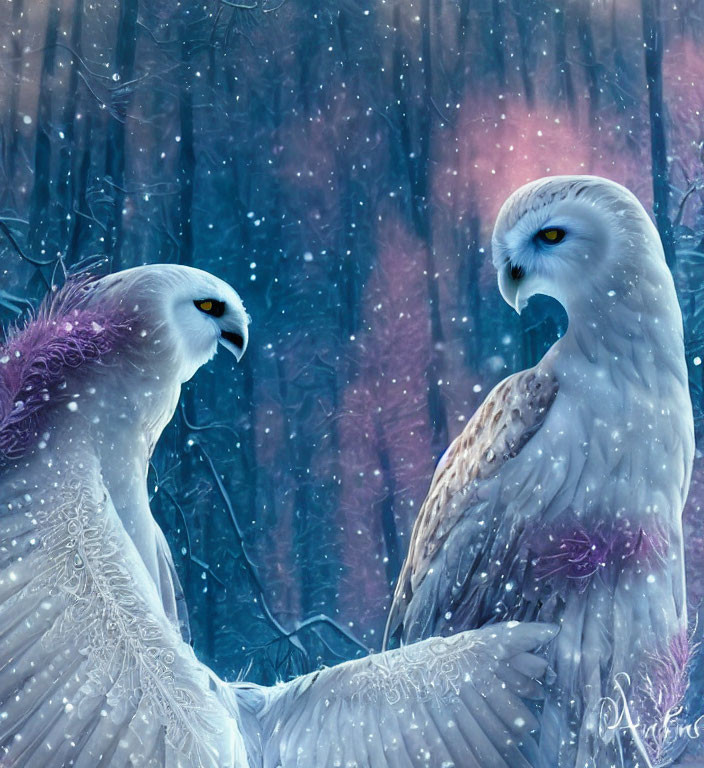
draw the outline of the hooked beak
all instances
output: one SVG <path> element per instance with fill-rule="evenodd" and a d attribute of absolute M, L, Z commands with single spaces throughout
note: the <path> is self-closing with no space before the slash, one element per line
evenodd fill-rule
<path fill-rule="evenodd" d="M 522 267 L 513 265 L 508 260 L 505 265 L 500 269 L 498 277 L 499 288 L 502 296 L 507 303 L 520 315 L 527 304 L 532 292 L 526 290 L 526 278 Z"/>
<path fill-rule="evenodd" d="M 218 342 L 222 346 L 233 354 L 238 362 L 241 360 L 246 350 L 248 342 L 248 330 L 246 324 L 222 329 Z"/>

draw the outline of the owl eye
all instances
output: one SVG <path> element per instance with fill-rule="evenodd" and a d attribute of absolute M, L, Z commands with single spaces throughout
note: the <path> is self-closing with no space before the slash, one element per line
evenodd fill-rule
<path fill-rule="evenodd" d="M 208 298 L 210 299 L 196 300 L 194 302 L 195 306 L 201 311 L 209 315 L 216 317 L 221 317 L 225 311 L 225 303 L 218 300 Z"/>
<path fill-rule="evenodd" d="M 538 241 L 549 245 L 553 245 L 558 243 L 563 240 L 566 234 L 565 230 L 558 228 L 547 228 L 539 231 L 535 236 Z"/>

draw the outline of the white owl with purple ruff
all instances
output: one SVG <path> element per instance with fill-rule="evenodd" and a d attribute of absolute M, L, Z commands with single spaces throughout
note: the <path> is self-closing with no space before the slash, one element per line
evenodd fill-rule
<path fill-rule="evenodd" d="M 132 269 L 100 279 L 75 279 L 49 299 L 25 326 L 12 331 L 0 352 L 0 765 L 4 768 L 295 768 L 346 766 L 394 766 L 512 768 L 537 764 L 536 719 L 522 698 L 540 698 L 546 662 L 533 652 L 557 633 L 550 625 L 508 623 L 350 662 L 271 688 L 222 682 L 198 660 L 183 637 L 184 611 L 169 549 L 149 509 L 146 480 L 148 462 L 157 439 L 174 412 L 182 384 L 223 345 L 239 359 L 248 344 L 248 318 L 237 293 L 220 279 L 188 267 L 160 265 Z"/>
<path fill-rule="evenodd" d="M 478 627 L 506 619 L 554 621 L 562 627 L 548 654 L 557 676 L 541 715 L 540 765 L 549 768 L 600 768 L 668 765 L 683 745 L 673 726 L 668 736 L 663 725 L 679 715 L 688 683 L 689 649 L 681 516 L 690 481 L 694 450 L 694 431 L 680 309 L 657 230 L 634 194 L 614 182 L 592 176 L 555 176 L 529 183 L 510 196 L 498 215 L 491 244 L 502 296 L 519 313 L 533 294 L 551 295 L 568 313 L 569 328 L 534 368 L 516 373 L 497 385 L 441 460 L 417 520 L 393 602 L 386 633 L 408 642 Z M 614 706 L 622 713 L 624 703 L 638 728 L 614 727 Z"/>

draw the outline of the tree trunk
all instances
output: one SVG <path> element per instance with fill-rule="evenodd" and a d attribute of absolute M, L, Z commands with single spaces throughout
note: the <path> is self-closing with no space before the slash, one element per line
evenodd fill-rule
<path fill-rule="evenodd" d="M 591 24 L 590 3 L 577 3 L 575 12 L 577 16 L 577 32 L 580 43 L 581 54 L 585 71 L 589 96 L 589 109 L 590 121 L 594 120 L 598 112 L 600 100 L 599 65 L 596 56 Z"/>
<path fill-rule="evenodd" d="M 123 266 L 121 251 L 123 238 L 122 227 L 122 220 L 125 197 L 124 191 L 126 159 L 125 155 L 127 111 L 130 101 L 126 91 L 123 102 L 113 105 L 116 114 L 110 116 L 107 133 L 105 174 L 111 181 L 110 189 L 113 199 L 106 240 L 107 253 L 112 269 L 117 270 Z M 136 29 L 139 0 L 122 0 L 119 4 L 120 12 L 113 66 L 113 74 L 118 76 L 118 88 L 123 87 L 133 78 L 136 47 Z"/>
<path fill-rule="evenodd" d="M 49 207 L 51 182 L 51 147 L 50 134 L 52 130 L 52 92 L 51 81 L 54 71 L 58 30 L 60 19 L 60 11 L 53 5 L 48 13 L 41 73 L 40 77 L 34 162 L 34 185 L 32 191 L 29 219 L 29 237 L 30 251 L 35 258 L 46 260 L 45 246 L 48 240 L 50 217 Z"/>
<path fill-rule="evenodd" d="M 193 229 L 192 222 L 193 200 L 193 184 L 195 177 L 195 159 L 193 125 L 193 102 L 190 55 L 188 45 L 185 41 L 182 45 L 182 86 L 180 91 L 179 108 L 181 130 L 180 135 L 180 145 L 178 177 L 180 189 L 179 224 L 179 263 L 185 265 L 192 265 L 193 259 Z"/>
<path fill-rule="evenodd" d="M 532 0 L 514 0 L 514 9 L 519 40 L 519 48 L 520 52 L 519 65 L 525 100 L 530 111 L 534 107 L 535 99 L 531 68 L 531 47 L 530 43 L 532 32 L 531 26 L 532 18 L 529 14 L 533 4 Z"/>
<path fill-rule="evenodd" d="M 641 0 L 646 77 L 647 83 L 649 107 L 654 216 L 661 237 L 668 266 L 673 270 L 675 263 L 675 252 L 672 226 L 669 216 L 669 201 L 670 195 L 668 158 L 664 114 L 662 63 L 664 45 L 662 24 L 660 16 L 660 0 Z"/>
<path fill-rule="evenodd" d="M 60 221 L 60 244 L 66 251 L 68 264 L 79 259 L 79 254 L 69 249 L 71 242 L 71 234 L 74 228 L 77 215 L 74 210 L 77 194 L 77 186 L 78 180 L 71 171 L 72 158 L 76 150 L 75 131 L 75 120 L 77 109 L 79 82 L 79 58 L 81 54 L 81 35 L 83 15 L 83 0 L 75 0 L 70 39 L 71 48 L 73 52 L 66 99 L 62 116 L 63 143 L 59 151 L 58 176 L 58 198 L 63 214 Z"/>
<path fill-rule="evenodd" d="M 491 49 L 499 87 L 503 90 L 507 84 L 505 58 L 505 47 L 506 41 L 505 28 L 502 9 L 504 4 L 504 0 L 492 0 L 492 11 L 493 33 L 490 37 L 491 39 Z"/>
<path fill-rule="evenodd" d="M 402 564 L 401 559 L 399 539 L 395 515 L 395 507 L 396 485 L 393 469 L 391 465 L 388 446 L 383 424 L 377 417 L 374 421 L 376 444 L 376 450 L 384 483 L 384 497 L 379 501 L 381 526 L 387 559 L 385 567 L 388 587 L 392 588 L 398 576 Z"/>
<path fill-rule="evenodd" d="M 555 63 L 559 85 L 559 97 L 567 106 L 572 117 L 576 119 L 576 102 L 571 67 L 567 54 L 565 15 L 565 4 L 561 0 L 559 5 L 556 5 L 556 12 L 552 14 L 554 22 L 555 56 Z"/>
<path fill-rule="evenodd" d="M 469 340 L 471 346 L 469 350 L 470 354 L 469 359 L 474 370 L 479 371 L 482 359 L 482 323 L 480 273 L 484 255 L 480 252 L 481 238 L 481 232 L 479 214 L 471 216 L 469 223 L 469 233 L 470 237 L 468 259 L 469 272 L 466 290 L 468 312 L 472 319 L 472 330 Z M 480 210 L 477 205 L 474 210 Z"/>
<path fill-rule="evenodd" d="M 22 0 L 12 0 L 12 28 L 18 31 L 11 38 L 12 70 L 12 83 L 7 125 L 10 134 L 6 162 L 9 192 L 14 198 L 13 183 L 16 167 L 16 160 L 18 153 L 20 133 L 17 118 L 21 80 L 22 58 L 22 48 L 21 21 L 24 9 Z"/>
<path fill-rule="evenodd" d="M 82 251 L 81 246 L 86 225 L 88 181 L 91 163 L 92 117 L 89 110 L 81 122 L 82 126 L 77 137 L 77 142 L 72 152 L 72 162 L 73 192 L 71 199 L 72 210 L 71 227 L 67 239 L 67 253 L 71 254 L 72 261 L 76 261 Z"/>
<path fill-rule="evenodd" d="M 455 91 L 459 98 L 463 98 L 465 85 L 470 69 L 470 65 L 468 59 L 468 49 L 470 33 L 469 22 L 470 0 L 461 0 L 459 10 L 459 15 L 457 25 L 457 48 L 453 82 Z"/>
<path fill-rule="evenodd" d="M 439 455 L 447 445 L 448 434 L 447 415 L 439 381 L 443 378 L 444 367 L 442 358 L 444 342 L 433 242 L 432 223 L 428 201 L 429 188 L 429 167 L 433 109 L 432 96 L 431 35 L 430 0 L 423 0 L 421 7 L 421 35 L 422 77 L 418 109 L 416 145 L 414 149 L 411 121 L 412 115 L 411 71 L 403 46 L 401 27 L 400 4 L 396 5 L 394 11 L 394 25 L 396 32 L 396 42 L 393 59 L 393 77 L 399 127 L 400 155 L 404 160 L 408 174 L 411 219 L 416 236 L 423 245 L 426 261 L 426 280 L 430 326 L 431 356 L 427 372 L 428 404 L 432 433 L 432 445 L 434 454 Z"/>

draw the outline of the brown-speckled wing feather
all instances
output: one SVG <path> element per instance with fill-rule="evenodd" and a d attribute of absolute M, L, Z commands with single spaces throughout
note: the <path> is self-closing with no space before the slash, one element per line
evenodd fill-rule
<path fill-rule="evenodd" d="M 448 449 L 438 465 L 428 493 L 414 526 L 408 554 L 401 571 L 387 625 L 386 639 L 400 633 L 407 641 L 434 634 L 435 618 L 431 614 L 447 607 L 437 589 L 430 590 L 437 604 L 433 606 L 422 606 L 423 626 L 410 631 L 405 616 L 429 571 L 436 580 L 442 575 L 433 571 L 432 564 L 450 536 L 460 524 L 479 522 L 473 519 L 482 504 L 482 490 L 524 447 L 542 425 L 558 391 L 558 382 L 551 373 L 537 367 L 510 376 L 497 385 Z M 478 559 L 464 557 L 468 569 Z M 465 575 L 460 573 L 460 583 Z"/>

